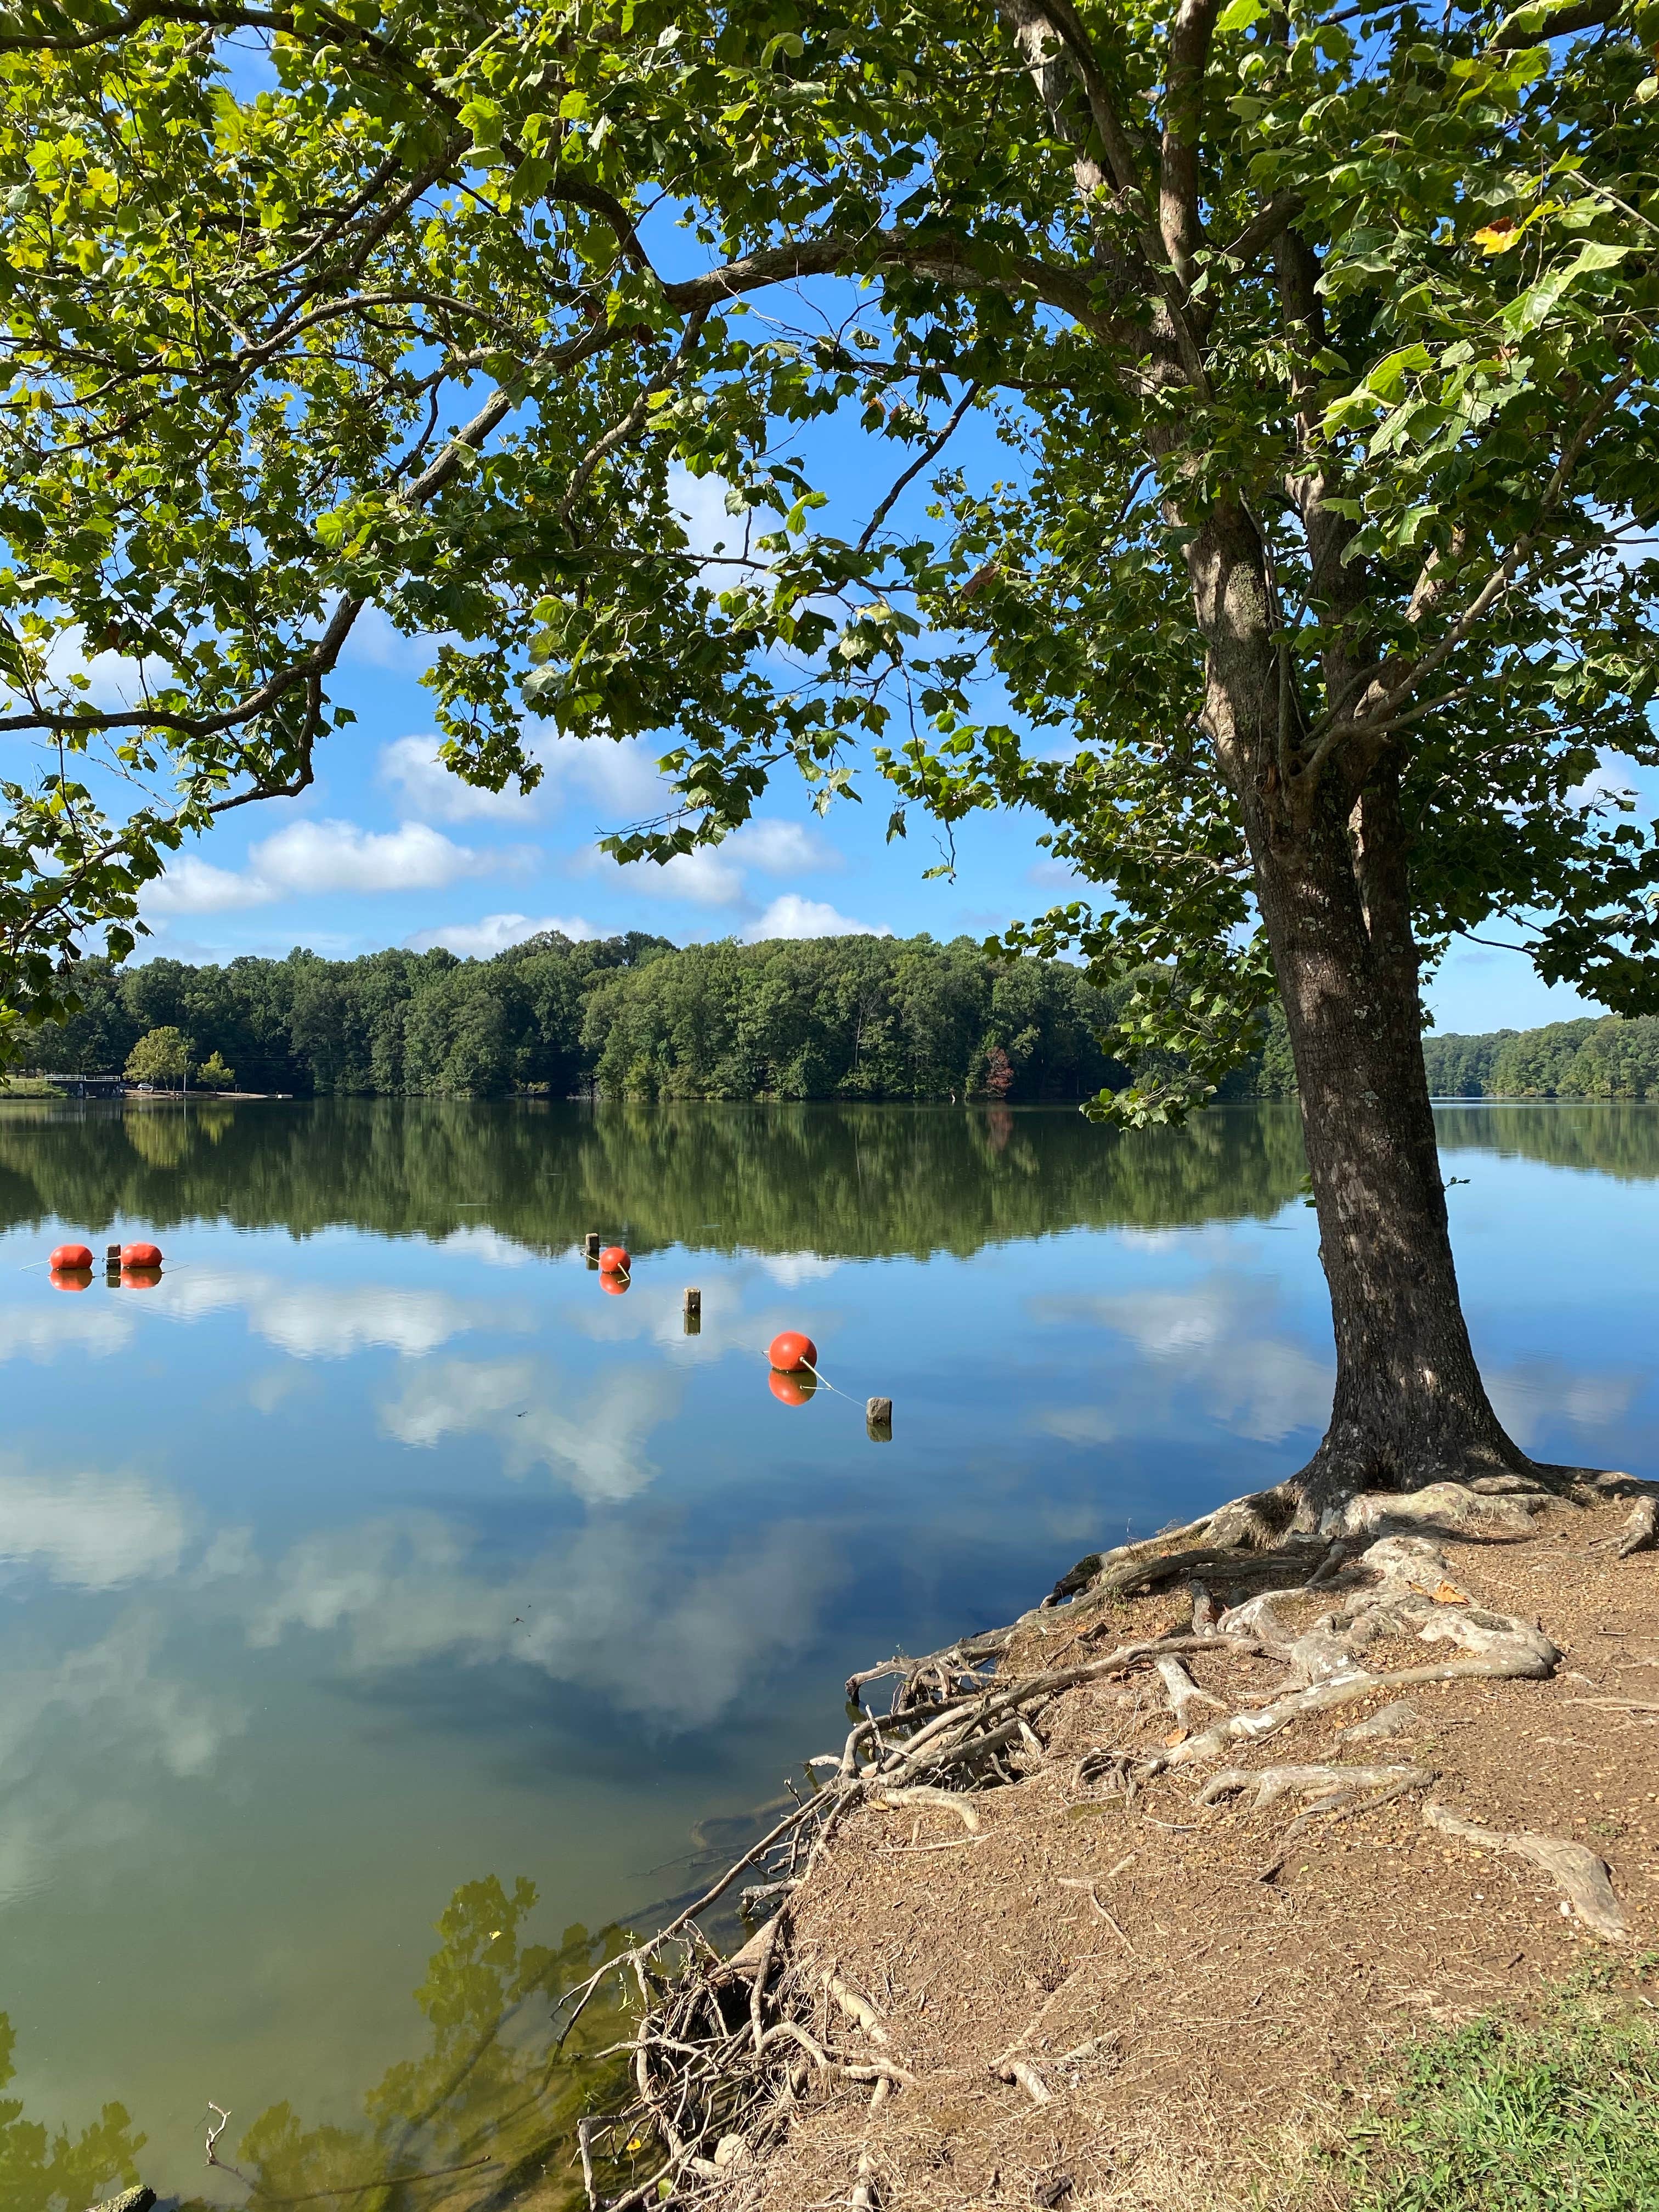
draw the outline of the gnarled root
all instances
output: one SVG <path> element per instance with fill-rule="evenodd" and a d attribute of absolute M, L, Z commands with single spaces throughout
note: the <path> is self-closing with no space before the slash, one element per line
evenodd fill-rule
<path fill-rule="evenodd" d="M 1087 1555 L 1058 1581 L 1042 1605 L 1018 1625 L 1053 1632 L 1060 1623 L 1043 1617 L 1062 1612 L 1069 1621 L 1116 1598 L 1145 1594 L 1174 1581 L 1203 1576 L 1243 1584 L 1320 1557 L 1333 1540 L 1434 1529 L 1521 1538 L 1528 1532 L 1533 1516 L 1561 1494 L 1584 1495 L 1585 1470 L 1539 1468 L 1529 1474 L 1505 1472 L 1430 1481 L 1413 1490 L 1357 1492 L 1315 1516 L 1291 1483 L 1236 1499 L 1200 1519 L 1111 1549 Z M 1606 1478 L 1628 1495 L 1629 1477 Z"/>
<path fill-rule="evenodd" d="M 1224 1796 L 1252 1793 L 1252 1810 L 1262 1810 L 1290 1792 L 1302 1796 L 1313 1814 L 1332 1813 L 1366 1797 L 1385 1802 L 1376 1792 L 1392 1797 L 1411 1788 L 1427 1786 L 1436 1778 L 1431 1770 L 1419 1766 L 1340 1766 L 1316 1765 L 1273 1766 L 1262 1769 L 1228 1768 L 1212 1778 L 1195 1802 L 1201 1806 L 1212 1806 Z"/>
<path fill-rule="evenodd" d="M 1191 1729 L 1194 1707 L 1200 1705 L 1222 1712 L 1227 1710 L 1223 1701 L 1200 1688 L 1178 1658 L 1165 1656 L 1155 1661 L 1156 1670 L 1163 1682 L 1171 1710 L 1179 1727 Z"/>
<path fill-rule="evenodd" d="M 1139 1762 L 1135 1771 L 1141 1779 L 1172 1765 L 1208 1762 L 1236 1747 L 1265 1740 L 1297 1720 L 1340 1706 L 1379 1689 L 1404 1689 L 1431 1682 L 1463 1679 L 1545 1679 L 1552 1673 L 1560 1655 L 1537 1625 L 1482 1608 L 1453 1580 L 1445 1554 L 1425 1536 L 1404 1535 L 1380 1538 L 1337 1578 L 1352 1588 L 1337 1609 L 1298 1631 L 1284 1623 L 1281 1609 L 1314 1588 L 1267 1593 L 1223 1615 L 1217 1632 L 1249 1635 L 1291 1668 L 1293 1687 L 1263 1708 L 1229 1715 L 1179 1743 Z M 1413 1633 L 1424 1643 L 1450 1642 L 1467 1656 L 1376 1674 L 1367 1668 L 1361 1655 L 1369 1644 L 1385 1636 Z"/>
<path fill-rule="evenodd" d="M 1612 1887 L 1607 1863 L 1584 1846 L 1566 1839 L 1540 1836 L 1529 1832 L 1498 1832 L 1469 1820 L 1442 1804 L 1431 1802 L 1422 1808 L 1425 1823 L 1442 1832 L 1484 1849 L 1506 1852 L 1526 1859 L 1542 1869 L 1557 1883 L 1573 1913 L 1598 1936 L 1612 1944 L 1630 1941 L 1631 1929 Z"/>
<path fill-rule="evenodd" d="M 1659 1544 L 1659 1498 L 1649 1496 L 1639 1500 L 1633 1508 L 1620 1533 L 1616 1548 L 1618 1557 L 1624 1558 Z"/>

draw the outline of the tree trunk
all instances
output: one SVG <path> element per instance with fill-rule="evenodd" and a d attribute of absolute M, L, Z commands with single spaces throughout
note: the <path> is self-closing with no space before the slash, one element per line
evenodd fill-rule
<path fill-rule="evenodd" d="M 1461 1305 L 1420 1038 L 1418 961 L 1408 914 L 1404 830 L 1395 784 L 1380 770 L 1346 821 L 1330 803 L 1307 824 L 1250 823 L 1259 902 L 1273 951 L 1297 1071 L 1308 1160 L 1334 1317 L 1337 1370 L 1331 1425 L 1315 1457 L 1295 1480 L 1306 1518 L 1361 1489 L 1412 1489 L 1437 1479 L 1534 1470 L 1497 1419 L 1474 1360 Z"/>

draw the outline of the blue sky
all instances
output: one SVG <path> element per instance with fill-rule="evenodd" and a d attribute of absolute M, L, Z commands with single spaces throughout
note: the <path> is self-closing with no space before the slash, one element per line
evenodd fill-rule
<path fill-rule="evenodd" d="M 791 775 L 780 776 L 753 822 L 721 848 L 659 867 L 647 861 L 622 868 L 596 848 L 598 836 L 660 811 L 652 744 L 540 740 L 544 781 L 530 797 L 472 791 L 437 766 L 428 696 L 418 682 L 426 652 L 377 617 L 359 627 L 338 691 L 359 720 L 319 750 L 317 783 L 302 799 L 244 811 L 187 850 L 147 905 L 151 952 L 205 962 L 251 952 L 279 956 L 298 944 L 339 957 L 393 945 L 446 945 L 461 955 L 488 955 L 541 927 L 584 935 L 643 928 L 675 939 L 823 935 L 852 928 L 983 936 L 1073 893 L 1073 881 L 1037 848 L 1042 821 L 1022 816 L 976 817 L 958 830 L 956 880 L 922 878 L 940 856 L 931 831 L 915 817 L 905 842 L 883 842 L 889 806 L 879 777 L 865 778 L 866 804 L 839 804 L 821 821 Z M 1440 1028 L 1467 1030 L 1531 1024 L 1586 1011 L 1574 993 L 1544 987 L 1522 957 L 1468 945 L 1455 951 L 1430 990 Z"/>
<path fill-rule="evenodd" d="M 406 640 L 372 609 L 357 623 L 333 690 L 358 720 L 318 749 L 315 783 L 301 799 L 238 811 L 177 860 L 143 909 L 153 935 L 138 956 L 219 962 L 245 952 L 279 957 L 297 945 L 339 958 L 398 944 L 485 957 L 544 927 L 585 936 L 643 928 L 676 940 L 818 936 L 854 930 L 982 937 L 1087 890 L 1038 847 L 1043 824 L 1035 815 L 977 815 L 957 829 L 955 878 L 924 879 L 943 850 L 915 808 L 905 841 L 884 842 L 892 793 L 872 768 L 860 780 L 864 804 L 839 803 L 821 820 L 792 772 L 781 772 L 754 820 L 719 849 L 622 868 L 596 848 L 600 835 L 662 814 L 666 800 L 654 763 L 660 743 L 538 739 L 544 781 L 532 795 L 473 791 L 437 767 L 430 696 L 419 682 L 436 641 Z M 1455 951 L 1428 990 L 1443 1031 L 1527 1025 L 1593 1011 L 1571 990 L 1544 987 L 1524 957 L 1468 945 Z M 870 439 L 847 411 L 788 440 L 831 496 L 820 526 L 854 537 L 915 449 Z M 1019 465 L 983 416 L 969 416 L 945 456 L 977 480 L 1016 473 Z M 732 530 L 720 483 L 681 475 L 678 495 L 696 546 L 709 550 Z M 798 330 L 845 326 L 850 311 L 866 312 L 848 287 L 831 281 L 792 288 Z M 925 529 L 931 467 L 893 509 L 892 527 Z M 118 684 L 119 663 L 90 664 L 94 685 Z M 665 228 L 663 258 L 678 260 L 684 242 Z"/>

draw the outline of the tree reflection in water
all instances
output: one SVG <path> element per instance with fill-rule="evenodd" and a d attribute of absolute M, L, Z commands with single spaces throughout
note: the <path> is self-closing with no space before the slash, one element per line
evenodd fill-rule
<path fill-rule="evenodd" d="M 623 1945 L 622 1931 L 568 1928 L 557 1947 L 521 1942 L 520 1928 L 537 1901 L 536 1886 L 521 1876 L 509 1892 L 494 1875 L 459 1887 L 436 1925 L 441 1942 L 414 1997 L 428 2026 L 425 2052 L 393 2066 L 364 2099 L 362 2125 L 311 2124 L 286 2100 L 270 2106 L 242 2130 L 233 2152 L 224 2135 L 216 2144 L 213 2188 L 180 2205 L 180 2212 L 217 2212 L 225 2205 L 347 2207 L 347 2212 L 396 2212 L 417 2203 L 423 2212 L 483 2212 L 510 2203 L 523 2212 L 557 2212 L 584 2201 L 574 2153 L 577 2121 L 626 2098 L 626 2062 L 612 2049 L 629 2031 L 619 1990 L 607 1979 L 561 2047 L 559 2000 Z M 74 2212 L 141 2179 L 145 2137 L 118 2103 L 75 2137 L 25 2119 L 21 2103 L 0 2098 L 0 2202 L 8 2212 Z M 0 2012 L 0 2088 L 12 2078 L 13 2029 Z"/>
<path fill-rule="evenodd" d="M 108 2186 L 122 2187 L 137 2180 L 137 2156 L 147 2138 L 134 2132 L 128 2112 L 117 2102 L 105 2105 L 97 2121 L 72 2138 L 66 2128 L 52 2134 L 45 2124 L 27 2119 L 21 2101 L 0 2095 L 0 2200 L 9 2212 L 79 2212 Z M 14 2076 L 15 2033 L 9 2016 L 0 2011 L 0 2090 L 3 2090 Z"/>

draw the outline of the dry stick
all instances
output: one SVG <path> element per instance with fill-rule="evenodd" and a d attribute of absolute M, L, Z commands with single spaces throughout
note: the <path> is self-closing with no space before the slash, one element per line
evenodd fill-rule
<path fill-rule="evenodd" d="M 676 1936 L 729 1888 L 738 1875 L 765 1851 L 818 1808 L 820 1799 L 811 1798 L 796 1808 L 732 1865 L 711 1888 L 645 1944 L 608 1961 L 574 1993 L 577 2002 L 554 2048 L 561 2048 L 599 1985 L 613 1971 L 633 1963 Z"/>
<path fill-rule="evenodd" d="M 1131 1956 L 1136 1955 L 1133 1944 L 1122 1927 L 1102 1903 L 1097 1893 L 1094 1880 L 1060 1877 L 1060 1886 L 1081 1889 L 1086 1892 L 1091 1904 L 1098 1916 L 1109 1925 Z M 1121 1871 L 1122 1866 L 1129 1863 L 1126 1858 L 1113 1872 Z M 1100 1879 L 1110 1879 L 1109 1875 Z"/>
<path fill-rule="evenodd" d="M 1146 1656 L 1200 1650 L 1230 1650 L 1240 1656 L 1264 1656 L 1264 1647 L 1255 1637 L 1217 1634 L 1205 1637 L 1182 1636 L 1146 1640 L 1122 1646 L 1103 1657 L 1071 1668 L 1048 1670 L 987 1692 L 972 1693 L 951 1701 L 952 1710 L 939 1714 L 887 1758 L 882 1771 L 914 1763 L 918 1748 L 962 1718 L 987 1719 L 1042 1697 L 1121 1672 Z"/>
<path fill-rule="evenodd" d="M 787 1910 L 786 1905 L 769 1923 L 763 1936 L 751 1990 L 750 2012 L 753 2046 L 757 2056 L 761 2051 L 763 2034 L 762 2014 L 763 1996 L 770 1969 L 774 1949 Z"/>

